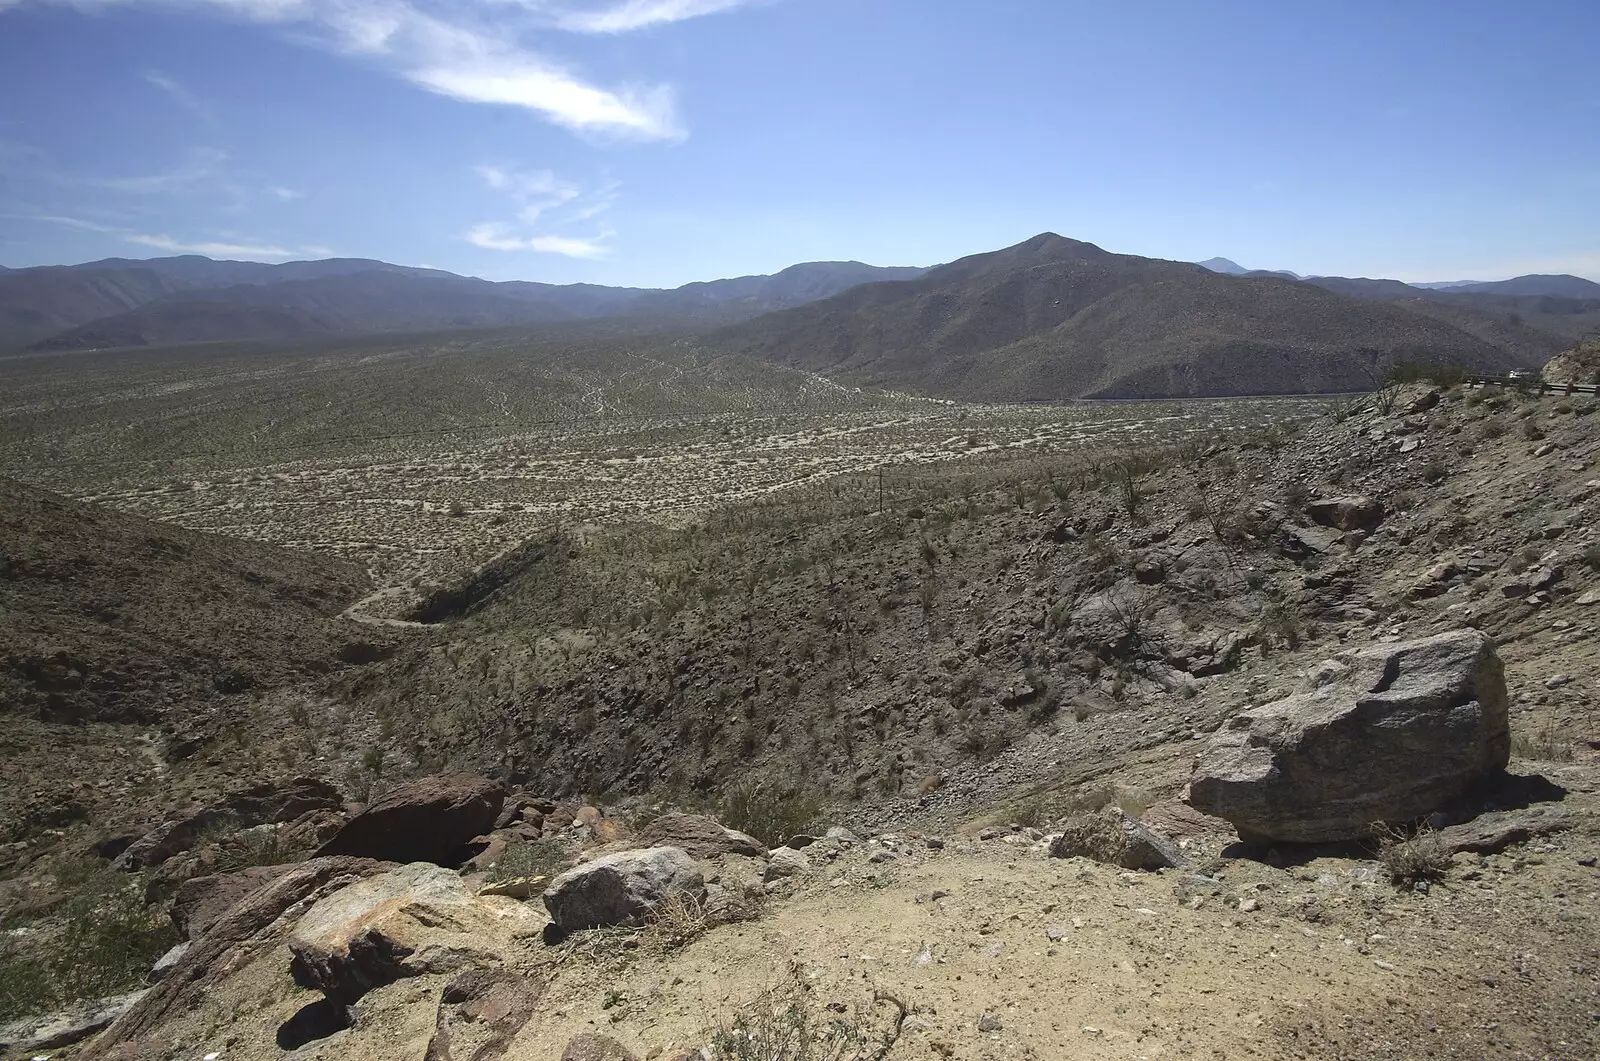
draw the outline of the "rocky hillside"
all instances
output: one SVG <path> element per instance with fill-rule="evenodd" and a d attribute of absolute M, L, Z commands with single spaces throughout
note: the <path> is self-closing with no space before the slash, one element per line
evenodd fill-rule
<path fill-rule="evenodd" d="M 322 674 L 334 667 L 350 631 L 334 617 L 363 590 L 365 574 L 347 563 L 258 544 L 197 533 L 66 500 L 9 480 L 0 480 L 0 643 L 5 646 L 0 665 L 0 700 L 7 714 L 57 721 L 162 722 L 170 706 L 277 684 L 288 676 Z"/>
<path fill-rule="evenodd" d="M 1252 689 L 1335 645 L 1467 622 L 1517 645 L 1548 627 L 1548 607 L 1579 623 L 1596 573 L 1593 398 L 1386 391 L 1362 411 L 1240 445 L 1193 441 L 1131 454 L 1101 454 L 890 482 L 883 510 L 872 479 L 737 507 L 687 531 L 638 526 L 570 537 L 463 617 L 436 626 L 352 683 L 347 695 L 398 736 L 389 754 L 427 769 L 459 761 L 550 792 L 718 792 L 756 771 L 835 798 L 910 807 L 931 788 L 986 796 L 1035 778 L 1041 762 L 1100 763 L 1214 723 Z M 1346 494 L 1370 498 L 1359 517 L 1343 512 Z M 976 761 L 995 764 L 968 776 L 961 768 Z"/>
<path fill-rule="evenodd" d="M 1553 383 L 1600 383 L 1600 339 L 1591 339 L 1563 352 L 1546 364 L 1542 372 L 1543 378 Z"/>
<path fill-rule="evenodd" d="M 114 995 L 95 1010 L 0 1032 L 24 1056 L 119 1019 L 82 1056 L 394 1056 L 739 1058 L 799 1023 L 807 1036 L 888 1038 L 892 1057 L 1052 1056 L 1065 1040 L 1083 1058 L 1235 1051 L 1273 1057 L 1585 1057 L 1596 1052 L 1594 861 L 1600 853 L 1600 691 L 1592 680 L 1600 589 L 1600 401 L 1418 385 L 1387 388 L 1293 431 L 1214 439 L 1169 434 L 1147 448 L 983 463 L 896 479 L 847 481 L 733 506 L 689 528 L 580 529 L 552 537 L 416 615 L 395 655 L 252 701 L 235 738 L 213 736 L 164 766 L 97 746 L 93 725 L 30 746 L 53 775 L 16 771 L 6 787 L 29 795 L 0 857 L 0 1000 L 6 1017 Z M 126 996 L 170 945 L 161 963 L 148 995 Z M 722 824 L 674 811 L 712 809 Z"/>
<path fill-rule="evenodd" d="M 293 718 L 307 712 L 307 692 L 329 675 L 381 653 L 382 631 L 368 631 L 336 617 L 366 586 L 365 572 L 342 561 L 175 528 L 64 499 L 8 480 L 0 480 L 0 876 L 55 826 L 90 820 L 103 829 L 154 814 L 180 800 L 191 774 L 204 791 L 231 785 L 239 772 L 257 768 L 263 735 L 293 732 Z"/>
<path fill-rule="evenodd" d="M 1276 277 L 1223 275 L 1198 265 L 1113 254 L 1087 244 L 1046 233 L 1017 246 L 943 265 L 912 281 L 865 286 L 821 302 L 757 319 L 719 334 L 719 340 L 743 352 L 857 380 L 969 398 L 1019 400 L 1351 391 L 1370 387 L 1395 361 L 1449 362 L 1487 371 L 1522 363 L 1523 356 L 1433 317 L 1387 302 L 1353 299 L 1306 283 Z"/>

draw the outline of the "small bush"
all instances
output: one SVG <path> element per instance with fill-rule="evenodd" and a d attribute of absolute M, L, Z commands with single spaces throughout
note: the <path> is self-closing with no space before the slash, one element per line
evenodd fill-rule
<path fill-rule="evenodd" d="M 572 856 L 565 844 L 553 839 L 542 839 L 529 842 L 509 845 L 489 873 L 489 881 L 498 882 L 516 878 L 541 876 L 554 877 L 572 866 Z"/>
<path fill-rule="evenodd" d="M 1395 886 L 1412 886 L 1419 881 L 1442 880 L 1451 865 L 1451 854 L 1441 838 L 1430 827 L 1424 826 L 1410 834 L 1388 825 L 1380 825 L 1373 831 L 1379 842 L 1379 860 Z"/>
<path fill-rule="evenodd" d="M 1600 571 L 1600 544 L 1592 544 L 1584 548 L 1581 554 L 1583 560 L 1593 570 Z"/>
<path fill-rule="evenodd" d="M 1264 606 L 1259 628 L 1262 635 L 1280 641 L 1291 650 L 1299 648 L 1303 635 L 1298 610 L 1286 600 L 1271 600 Z"/>
<path fill-rule="evenodd" d="M 1057 857 L 1084 857 L 1106 864 L 1120 864 L 1126 853 L 1127 841 L 1120 814 L 1115 810 L 1105 808 L 1093 813 L 1083 813 L 1072 816 L 1061 824 L 1061 836 L 1051 844 L 1051 854 Z"/>
<path fill-rule="evenodd" d="M 1424 481 L 1430 484 L 1435 484 L 1443 480 L 1447 474 L 1447 469 L 1442 462 L 1434 460 L 1424 465 L 1421 475 Z"/>
<path fill-rule="evenodd" d="M 711 922 L 700 899 L 692 895 L 679 891 L 672 891 L 651 912 L 644 929 L 644 946 L 648 949 L 660 953 L 681 948 L 700 936 L 710 927 Z"/>
<path fill-rule="evenodd" d="M 1530 547 L 1526 547 L 1511 557 L 1507 563 L 1509 570 L 1514 574 L 1519 574 L 1527 570 L 1539 561 L 1540 555 L 1539 551 Z"/>
<path fill-rule="evenodd" d="M 1506 430 L 1504 424 L 1497 419 L 1491 418 L 1485 420 L 1479 428 L 1479 435 L 1482 440 L 1488 441 L 1502 437 Z"/>
<path fill-rule="evenodd" d="M 888 1056 L 898 1038 L 909 1007 L 884 991 L 875 992 L 871 1003 L 849 1008 L 840 1003 L 829 1004 L 818 998 L 799 964 L 791 964 L 786 980 L 768 989 L 711 1034 L 710 1049 L 711 1061 L 879 1061 Z M 886 1003 L 896 1011 L 891 1020 L 874 1028 L 873 1008 Z"/>
<path fill-rule="evenodd" d="M 141 984 L 154 961 L 178 941 L 178 934 L 165 914 L 144 907 L 142 881 L 104 868 L 69 867 L 57 876 L 74 881 L 77 892 L 50 917 L 25 934 L 0 933 L 0 1022 L 65 1005 L 74 1000 L 105 997 Z"/>
<path fill-rule="evenodd" d="M 725 796 L 720 809 L 719 819 L 724 825 L 752 835 L 770 847 L 781 846 L 789 837 L 815 828 L 821 810 L 820 801 L 813 797 L 781 790 L 773 786 L 757 783 L 746 783 L 730 790 Z"/>
<path fill-rule="evenodd" d="M 284 842 L 279 827 L 257 827 L 242 831 L 218 843 L 216 872 L 235 872 L 252 867 L 282 865 L 302 861 L 311 854 L 309 850 L 300 849 Z"/>

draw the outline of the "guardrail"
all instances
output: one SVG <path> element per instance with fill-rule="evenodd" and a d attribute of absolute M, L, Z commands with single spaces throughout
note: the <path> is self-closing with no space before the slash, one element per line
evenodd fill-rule
<path fill-rule="evenodd" d="M 1540 377 L 1528 376 L 1506 376 L 1470 375 L 1463 378 L 1464 385 L 1471 388 L 1494 386 L 1544 394 L 1548 393 L 1565 394 L 1600 394 L 1600 384 L 1568 383 L 1559 383 L 1547 381 Z"/>

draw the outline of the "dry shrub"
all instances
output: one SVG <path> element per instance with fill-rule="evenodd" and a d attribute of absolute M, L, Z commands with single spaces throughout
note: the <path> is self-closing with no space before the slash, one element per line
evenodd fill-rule
<path fill-rule="evenodd" d="M 764 891 L 730 888 L 723 901 L 713 910 L 703 898 L 684 892 L 672 892 L 658 904 L 644 924 L 640 939 L 640 946 L 648 952 L 661 954 L 684 947 L 718 925 L 756 920 L 765 911 L 767 898 Z"/>
<path fill-rule="evenodd" d="M 1033 795 L 1015 805 L 1012 821 L 1020 825 L 1045 829 L 1060 821 L 1097 813 L 1109 806 L 1116 806 L 1132 818 L 1138 819 L 1155 801 L 1153 796 L 1145 790 L 1106 783 L 1069 792 L 1046 792 Z"/>
<path fill-rule="evenodd" d="M 1108 806 L 1100 811 L 1075 815 L 1061 824 L 1061 836 L 1051 844 L 1051 854 L 1057 857 L 1085 857 L 1097 862 L 1109 864 L 1120 864 L 1126 851 L 1127 842 L 1120 812 Z"/>
<path fill-rule="evenodd" d="M 1512 734 L 1511 748 L 1512 754 L 1520 758 L 1549 762 L 1571 761 L 1575 755 L 1573 744 L 1563 732 L 1558 729 L 1554 719 L 1549 719 L 1534 733 L 1516 732 Z"/>
<path fill-rule="evenodd" d="M 871 1002 L 850 1008 L 837 1003 L 830 1005 L 818 998 L 798 962 L 790 964 L 787 977 L 738 1011 L 711 1034 L 710 1051 L 711 1061 L 882 1061 L 896 1043 L 909 1008 L 897 998 L 882 991 L 875 992 Z M 891 1007 L 893 1014 L 886 1022 L 874 1022 L 874 1008 L 881 1004 Z"/>
<path fill-rule="evenodd" d="M 1378 859 L 1396 886 L 1410 886 L 1420 881 L 1442 880 L 1451 865 L 1452 853 L 1437 832 L 1425 824 L 1412 833 L 1385 824 L 1375 826 L 1374 833 L 1379 845 Z"/>
<path fill-rule="evenodd" d="M 700 936 L 710 927 L 711 923 L 702 900 L 694 895 L 679 891 L 672 891 L 655 907 L 645 925 L 641 943 L 645 949 L 659 953 L 681 948 Z"/>

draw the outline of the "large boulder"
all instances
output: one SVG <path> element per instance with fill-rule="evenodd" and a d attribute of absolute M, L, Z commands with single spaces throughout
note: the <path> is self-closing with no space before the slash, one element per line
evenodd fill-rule
<path fill-rule="evenodd" d="M 554 878 L 542 897 L 558 932 L 565 932 L 642 921 L 670 894 L 677 892 L 699 899 L 705 892 L 703 875 L 693 859 L 681 848 L 667 846 L 615 853 L 584 863 Z"/>
<path fill-rule="evenodd" d="M 1345 495 L 1315 499 L 1305 504 L 1305 513 L 1316 523 L 1344 531 L 1373 530 L 1382 520 L 1385 512 L 1382 504 L 1373 498 L 1363 495 Z"/>
<path fill-rule="evenodd" d="M 460 974 L 443 989 L 437 1013 L 435 1031 L 427 1046 L 423 1061 L 497 1061 L 504 1056 L 510 1043 L 530 1019 L 546 986 L 544 979 L 524 975 L 502 968 L 475 968 Z"/>
<path fill-rule="evenodd" d="M 1380 645 L 1346 653 L 1316 669 L 1304 692 L 1238 714 L 1210 739 L 1190 786 L 1189 803 L 1200 811 L 1230 821 L 1246 841 L 1329 842 L 1367 837 L 1376 823 L 1416 821 L 1463 795 L 1476 782 L 1503 770 L 1509 759 L 1507 697 L 1502 666 L 1491 639 L 1476 630 L 1459 630 L 1411 642 Z"/>
<path fill-rule="evenodd" d="M 336 812 L 342 808 L 342 798 L 333 786 L 319 779 L 302 777 L 286 781 L 265 782 L 234 793 L 219 802 L 157 825 L 118 853 L 112 865 L 121 870 L 130 871 L 158 866 L 175 855 L 189 850 L 220 829 L 243 829 L 267 824 L 292 822 L 314 812 Z"/>
<path fill-rule="evenodd" d="M 15 1051 L 18 1057 L 56 1049 L 80 1042 L 109 1025 L 136 1004 L 148 993 L 147 989 L 108 998 L 78 1002 L 58 1012 L 20 1019 L 0 1026 L 0 1054 L 11 1056 L 9 1051 Z"/>
<path fill-rule="evenodd" d="M 249 956 L 273 945 L 276 940 L 275 925 L 290 911 L 369 876 L 394 867 L 372 860 L 349 858 L 316 858 L 296 866 L 243 898 L 189 948 L 168 975 L 98 1037 L 85 1046 L 79 1057 L 85 1061 L 136 1054 L 176 1055 L 179 1051 L 171 1040 L 170 1021 L 194 1011 L 208 995 L 216 994 L 232 975 L 248 964 Z"/>
<path fill-rule="evenodd" d="M 440 865 L 459 865 L 465 844 L 492 829 L 507 794 L 500 783 L 479 777 L 456 775 L 424 778 L 389 791 L 356 815 L 316 852 L 319 856 L 354 856 L 406 863 L 431 862 Z"/>
<path fill-rule="evenodd" d="M 1052 839 L 1049 850 L 1052 857 L 1082 857 L 1132 870 L 1154 870 L 1183 867 L 1187 863 L 1178 847 L 1169 839 L 1112 805 L 1095 814 L 1080 815 L 1065 822 L 1060 833 Z"/>
<path fill-rule="evenodd" d="M 1582 342 L 1573 348 L 1558 355 L 1546 364 L 1540 375 L 1544 381 L 1554 384 L 1578 383 L 1585 384 L 1600 383 L 1600 338 L 1592 338 Z"/>
<path fill-rule="evenodd" d="M 730 855 L 764 858 L 768 855 L 765 845 L 747 834 L 726 827 L 708 816 L 677 813 L 668 813 L 650 822 L 640 833 L 639 840 L 648 846 L 670 846 L 680 848 L 696 859 L 710 860 Z"/>
<path fill-rule="evenodd" d="M 348 1006 L 372 989 L 405 977 L 497 964 L 514 949 L 514 941 L 539 935 L 544 920 L 515 899 L 473 895 L 460 875 L 432 863 L 418 862 L 371 876 L 318 901 L 299 922 L 289 940 L 291 974 L 298 985 L 319 990 L 333 1003 Z"/>
<path fill-rule="evenodd" d="M 239 871 L 191 878 L 180 883 L 168 914 L 175 926 L 186 940 L 198 939 L 249 895 L 294 869 L 294 865 L 285 865 L 250 867 Z"/>

